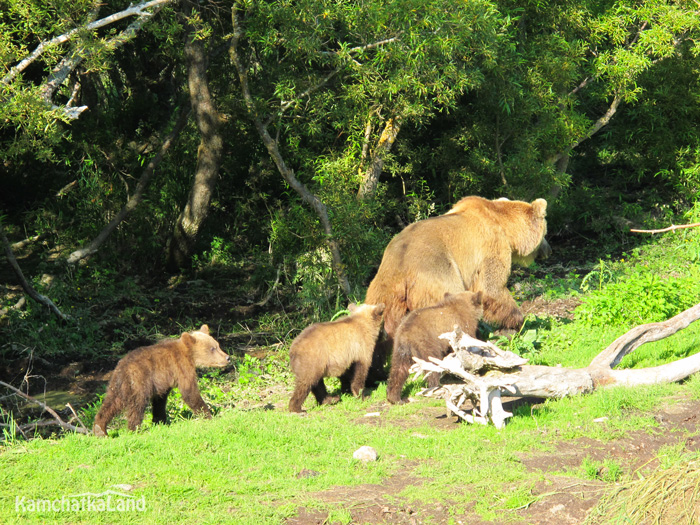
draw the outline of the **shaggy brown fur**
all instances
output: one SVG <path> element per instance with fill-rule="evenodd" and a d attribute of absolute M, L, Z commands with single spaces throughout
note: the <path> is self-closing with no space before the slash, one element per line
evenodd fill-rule
<path fill-rule="evenodd" d="M 167 417 L 166 410 L 167 398 L 172 388 L 178 386 L 183 400 L 195 414 L 203 414 L 211 418 L 211 412 L 201 397 L 197 383 L 196 367 L 222 367 L 229 363 L 229 356 L 221 350 L 218 342 L 210 336 L 207 324 L 203 326 L 197 331 L 183 333 L 179 339 L 165 340 L 150 346 L 139 348 L 130 352 L 120 360 L 111 377 L 103 403 L 95 419 L 93 433 L 97 436 L 106 436 L 107 426 L 116 415 L 126 409 L 127 413 L 128 428 L 133 431 L 141 424 L 147 404 L 152 402 L 153 423 L 164 423 Z"/>
<path fill-rule="evenodd" d="M 290 349 L 290 367 L 296 377 L 295 389 L 289 404 L 289 412 L 301 412 L 303 403 L 311 391 L 319 404 L 331 404 L 338 401 L 338 396 L 328 396 L 323 377 L 341 377 L 349 368 L 353 367 L 350 389 L 355 396 L 362 396 L 366 378 L 372 359 L 372 354 L 381 325 L 384 304 L 373 305 L 369 303 L 359 306 L 349 305 L 350 315 L 332 322 L 314 323 L 302 331 L 293 342 Z"/>
<path fill-rule="evenodd" d="M 450 352 L 450 345 L 446 340 L 438 338 L 441 334 L 452 331 L 455 326 L 475 338 L 479 319 L 483 315 L 482 300 L 482 292 L 462 292 L 455 294 L 445 294 L 443 301 L 434 306 L 418 309 L 405 316 L 396 332 L 390 372 L 387 388 L 387 400 L 391 403 L 402 403 L 401 392 L 415 357 L 426 360 L 431 356 L 440 359 Z M 430 387 L 439 386 L 439 377 L 435 374 L 430 374 L 427 379 Z"/>
<path fill-rule="evenodd" d="M 547 203 L 543 198 L 530 203 L 505 199 L 489 200 L 471 195 L 462 199 L 447 214 L 426 219 L 410 225 L 392 239 L 385 250 L 381 264 L 367 291 L 366 303 L 386 303 L 384 322 L 385 342 L 377 346 L 373 368 L 383 366 L 395 332 L 406 312 L 437 304 L 446 292 L 453 293 L 464 291 L 483 292 L 484 319 L 506 328 L 517 329 L 522 325 L 523 315 L 506 287 L 513 263 L 528 265 L 538 256 L 547 256 L 552 252 L 545 238 L 547 227 L 545 218 Z"/>

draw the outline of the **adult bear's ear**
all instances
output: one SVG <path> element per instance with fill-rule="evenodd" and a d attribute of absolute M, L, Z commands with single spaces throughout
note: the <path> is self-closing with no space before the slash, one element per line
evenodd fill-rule
<path fill-rule="evenodd" d="M 545 199 L 540 198 L 533 201 L 531 204 L 532 207 L 535 212 L 536 216 L 541 217 L 545 217 L 546 214 L 547 202 Z"/>
<path fill-rule="evenodd" d="M 209 325 L 203 324 L 199 330 L 199 331 L 204 333 L 208 335 L 210 334 L 208 326 Z"/>
<path fill-rule="evenodd" d="M 189 333 L 188 332 L 184 332 L 183 334 L 182 332 L 180 339 L 182 343 L 189 347 L 193 346 L 196 342 L 194 337 Z"/>

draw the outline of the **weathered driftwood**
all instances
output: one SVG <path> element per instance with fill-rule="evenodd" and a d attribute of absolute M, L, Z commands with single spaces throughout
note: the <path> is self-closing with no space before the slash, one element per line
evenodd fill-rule
<path fill-rule="evenodd" d="M 642 369 L 614 370 L 622 358 L 643 344 L 665 338 L 681 330 L 700 318 L 700 303 L 666 321 L 638 326 L 620 337 L 593 359 L 589 366 L 581 369 L 528 365 L 526 360 L 510 352 L 499 349 L 491 343 L 479 341 L 457 330 L 440 336 L 448 340 L 455 351 L 442 360 L 432 359 L 430 363 L 417 359 L 411 370 L 417 377 L 431 373 L 448 373 L 460 379 L 459 384 L 445 384 L 435 388 L 423 390 L 419 395 L 444 398 L 449 410 L 466 421 L 486 424 L 490 421 L 499 428 L 503 428 L 506 419 L 513 415 L 504 410 L 501 403 L 501 393 L 506 392 L 514 396 L 531 396 L 549 398 L 559 398 L 591 392 L 598 388 L 621 385 L 632 386 L 675 382 L 686 378 L 700 370 L 700 353 L 665 365 Z M 469 414 L 459 408 L 466 399 L 471 399 L 474 406 L 473 413 Z"/>

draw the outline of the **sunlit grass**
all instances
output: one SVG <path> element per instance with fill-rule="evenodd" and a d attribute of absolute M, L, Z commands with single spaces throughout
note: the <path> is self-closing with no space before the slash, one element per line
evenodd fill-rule
<path fill-rule="evenodd" d="M 213 420 L 194 420 L 176 391 L 169 402 L 170 426 L 152 426 L 149 415 L 140 432 L 125 431 L 123 420 L 114 420 L 107 440 L 72 434 L 57 439 L 6 440 L 0 449 L 0 522 L 113 523 L 117 522 L 280 523 L 303 508 L 321 513 L 329 523 L 352 523 L 354 504 L 322 497 L 330 491 L 367 484 L 383 484 L 401 474 L 405 486 L 385 498 L 388 503 L 419 505 L 425 508 L 440 504 L 450 516 L 476 511 L 482 518 L 502 522 L 512 518 L 514 510 L 532 502 L 532 487 L 544 474 L 527 469 L 520 459 L 529 453 L 552 454 L 562 442 L 584 438 L 606 442 L 624 437 L 633 431 L 656 432 L 660 425 L 654 415 L 660 405 L 684 397 L 700 398 L 700 378 L 693 376 L 682 384 L 603 389 L 586 396 L 534 401 L 517 406 L 505 429 L 456 422 L 455 417 L 442 415 L 443 401 L 416 397 L 424 383 L 408 381 L 403 393 L 416 401 L 399 407 L 386 404 L 386 384 L 382 384 L 361 399 L 345 395 L 336 406 L 317 406 L 312 396 L 305 402 L 306 415 L 290 414 L 285 410 L 294 381 L 287 367 L 288 346 L 293 336 L 286 335 L 262 358 L 235 356 L 233 373 L 206 373 L 200 381 L 201 392 L 216 414 Z M 525 331 L 503 344 L 527 357 L 531 363 L 575 368 L 588 366 L 594 357 L 628 329 L 620 326 L 598 326 L 548 319 L 529 319 Z M 51 499 L 86 492 L 98 493 L 130 486 L 129 495 L 146 498 L 146 512 L 125 514 L 95 513 L 16 512 L 16 497 Z M 644 345 L 625 358 L 619 366 L 633 368 L 652 367 L 697 353 L 700 323 L 667 339 Z M 564 474 L 613 483 L 630 480 L 625 465 L 584 460 L 578 469 Z M 686 454 L 685 435 L 678 434 L 678 443 L 658 451 L 661 465 L 677 465 Z M 582 279 L 570 275 L 563 281 L 550 280 L 556 288 L 555 298 L 566 297 Z M 365 464 L 353 459 L 353 452 L 365 444 L 378 450 L 379 460 Z M 667 261 L 652 247 L 645 247 L 648 268 L 668 268 Z M 291 333 L 286 319 L 270 316 L 259 323 L 272 331 L 283 325 L 285 334 Z M 641 271 L 637 259 L 628 266 L 613 261 L 615 276 Z M 338 380 L 328 381 L 329 391 L 339 390 Z M 83 412 L 88 425 L 96 406 Z"/>

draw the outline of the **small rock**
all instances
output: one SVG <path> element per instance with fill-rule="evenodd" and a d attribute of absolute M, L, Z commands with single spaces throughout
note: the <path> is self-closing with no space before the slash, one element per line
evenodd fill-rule
<path fill-rule="evenodd" d="M 114 484 L 113 487 L 123 491 L 129 492 L 130 491 L 133 489 L 133 486 L 129 484 Z"/>
<path fill-rule="evenodd" d="M 376 461 L 378 457 L 377 451 L 373 448 L 369 446 L 363 446 L 356 450 L 353 454 L 353 458 L 365 462 L 372 461 Z"/>
<path fill-rule="evenodd" d="M 380 417 L 380 412 L 370 412 L 372 413 L 367 413 L 363 416 L 366 417 Z"/>
<path fill-rule="evenodd" d="M 565 506 L 562 504 L 557 504 L 550 508 L 549 510 L 552 514 L 556 514 L 561 512 L 565 510 Z"/>
<path fill-rule="evenodd" d="M 597 418 L 593 420 L 593 422 L 600 423 L 608 420 L 609 418 L 605 416 L 603 417 Z"/>

